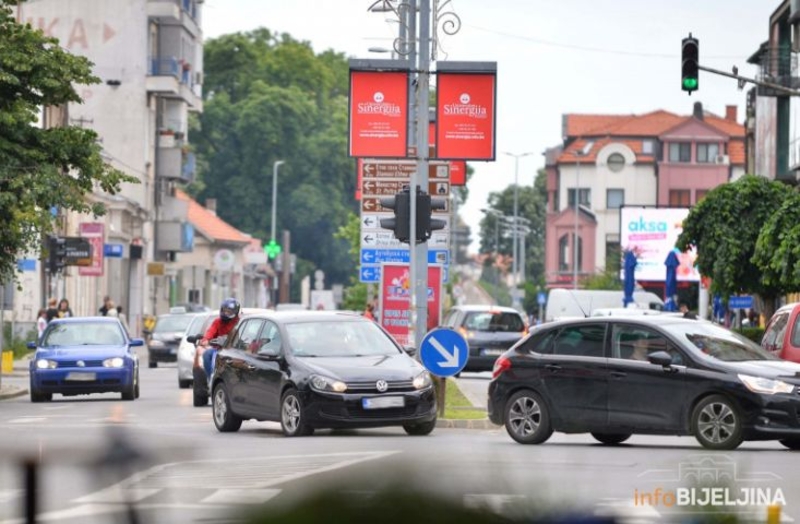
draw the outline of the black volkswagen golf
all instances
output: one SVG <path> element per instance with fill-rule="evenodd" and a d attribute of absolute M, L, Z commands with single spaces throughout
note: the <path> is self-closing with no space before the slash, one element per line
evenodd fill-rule
<path fill-rule="evenodd" d="M 522 340 L 496 361 L 489 389 L 489 417 L 495 424 L 502 424 L 513 439 L 524 444 L 538 444 L 546 441 L 554 431 L 569 433 L 589 433 L 604 444 L 619 444 L 634 434 L 693 435 L 705 448 L 731 450 L 745 440 L 778 440 L 789 449 L 800 450 L 800 364 L 777 359 L 749 340 L 721 326 L 709 322 L 666 316 L 641 316 L 580 319 L 547 324 Z"/>
<path fill-rule="evenodd" d="M 279 421 L 285 436 L 311 435 L 316 428 L 362 428 L 386 426 L 402 426 L 409 435 L 427 435 L 435 428 L 437 416 L 435 396 L 430 374 L 410 356 L 375 322 L 357 314 L 337 312 L 285 311 L 252 315 L 242 318 L 216 358 L 212 381 L 212 399 L 213 419 L 218 431 L 237 431 L 245 418 L 260 421 Z"/>

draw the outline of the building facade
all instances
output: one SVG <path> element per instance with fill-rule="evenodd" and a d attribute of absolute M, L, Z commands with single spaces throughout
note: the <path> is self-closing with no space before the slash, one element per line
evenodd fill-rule
<path fill-rule="evenodd" d="M 736 106 L 727 106 L 724 118 L 705 112 L 700 104 L 696 102 L 692 116 L 683 116 L 664 111 L 656 111 L 642 115 L 598 115 L 566 114 L 563 119 L 564 144 L 546 152 L 547 193 L 548 197 L 546 221 L 545 272 L 548 287 L 574 287 L 576 277 L 579 288 L 581 279 L 610 267 L 618 268 L 620 261 L 620 209 L 624 206 L 690 207 L 703 198 L 706 192 L 723 183 L 737 179 L 745 173 L 745 127 L 737 122 Z"/>

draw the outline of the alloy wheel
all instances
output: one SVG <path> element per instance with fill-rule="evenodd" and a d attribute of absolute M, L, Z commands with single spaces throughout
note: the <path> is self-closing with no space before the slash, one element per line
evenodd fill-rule
<path fill-rule="evenodd" d="M 213 414 L 215 421 L 218 427 L 224 427 L 228 413 L 228 405 L 227 405 L 225 389 L 221 387 L 218 388 L 214 397 Z"/>
<path fill-rule="evenodd" d="M 703 407 L 698 417 L 697 424 L 697 429 L 704 439 L 715 444 L 721 444 L 731 439 L 735 434 L 737 427 L 736 415 L 730 407 L 725 402 L 712 402 Z"/>
<path fill-rule="evenodd" d="M 524 396 L 518 398 L 512 405 L 509 411 L 509 421 L 515 433 L 522 437 L 529 437 L 535 433 L 540 426 L 542 413 L 538 402 L 534 399 L 528 396 Z"/>
<path fill-rule="evenodd" d="M 293 395 L 288 395 L 284 400 L 282 410 L 282 420 L 287 432 L 292 434 L 296 433 L 300 424 L 301 414 L 299 399 Z"/>

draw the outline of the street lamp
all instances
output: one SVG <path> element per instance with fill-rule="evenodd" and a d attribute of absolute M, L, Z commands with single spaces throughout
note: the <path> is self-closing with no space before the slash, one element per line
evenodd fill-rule
<path fill-rule="evenodd" d="M 515 161 L 515 174 L 514 191 L 513 214 L 513 229 L 512 233 L 513 247 L 512 271 L 513 273 L 513 298 L 514 306 L 518 304 L 517 286 L 518 282 L 518 273 L 519 269 L 518 260 L 518 172 L 519 158 L 525 157 L 533 154 L 533 152 L 527 152 L 519 154 L 504 152 L 505 155 L 514 157 Z"/>

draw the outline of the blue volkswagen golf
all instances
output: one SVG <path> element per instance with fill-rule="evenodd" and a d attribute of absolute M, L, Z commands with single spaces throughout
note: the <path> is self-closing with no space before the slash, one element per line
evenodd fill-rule
<path fill-rule="evenodd" d="M 133 400 L 139 397 L 139 360 L 133 348 L 144 345 L 143 339 L 131 339 L 118 319 L 111 317 L 73 317 L 50 321 L 39 342 L 28 342 L 28 348 L 36 350 L 30 364 L 30 392 L 32 402 L 50 401 L 54 393 L 70 396 L 86 394 L 115 392 L 121 394 L 123 400 Z"/>

